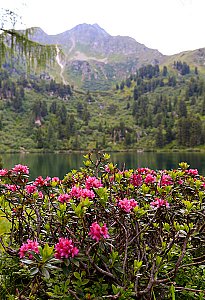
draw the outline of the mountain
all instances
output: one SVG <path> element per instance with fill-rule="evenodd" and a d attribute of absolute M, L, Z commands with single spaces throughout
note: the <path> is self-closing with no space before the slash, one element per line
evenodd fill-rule
<path fill-rule="evenodd" d="M 164 65 L 165 64 L 168 66 L 170 66 L 174 64 L 174 62 L 178 61 L 182 61 L 188 63 L 190 66 L 195 67 L 200 71 L 201 75 L 204 74 L 205 76 L 205 48 L 202 48 L 198 49 L 190 51 L 184 51 L 180 53 L 169 56 L 168 55 L 164 61 Z"/>
<path fill-rule="evenodd" d="M 35 28 L 34 33 L 31 38 L 37 42 L 45 44 L 54 44 L 59 50 L 59 55 L 56 61 L 56 68 L 48 71 L 55 77 L 75 86 L 90 90 L 105 90 L 111 88 L 116 81 L 125 78 L 128 74 L 133 73 L 142 65 L 153 64 L 153 65 L 163 63 L 166 57 L 157 50 L 149 48 L 130 37 L 126 36 L 112 36 L 97 24 L 80 24 L 69 30 L 56 35 L 48 35 L 40 28 Z M 61 69 L 59 72 L 59 66 Z"/>

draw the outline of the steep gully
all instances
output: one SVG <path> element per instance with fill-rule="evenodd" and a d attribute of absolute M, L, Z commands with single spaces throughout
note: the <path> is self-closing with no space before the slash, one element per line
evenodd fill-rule
<path fill-rule="evenodd" d="M 56 60 L 61 69 L 60 74 L 60 76 L 62 80 L 63 84 L 66 84 L 66 81 L 63 75 L 64 67 L 63 63 L 61 63 L 60 56 L 60 50 L 57 44 L 56 47 L 56 52 L 57 50 Z"/>
<path fill-rule="evenodd" d="M 67 83 L 63 74 L 64 70 L 64 65 L 61 61 L 60 54 L 60 50 L 57 44 L 56 46 L 56 52 L 57 50 L 56 60 L 58 64 L 59 65 L 61 70 L 60 72 L 60 76 L 64 85 L 68 84 Z M 72 37 L 71 39 L 72 45 L 68 53 L 68 55 L 70 54 L 75 47 L 75 41 Z"/>

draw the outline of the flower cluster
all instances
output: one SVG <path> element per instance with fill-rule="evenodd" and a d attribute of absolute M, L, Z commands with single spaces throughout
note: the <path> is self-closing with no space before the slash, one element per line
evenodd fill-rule
<path fill-rule="evenodd" d="M 197 176 L 198 174 L 198 170 L 196 169 L 188 169 L 190 170 L 186 170 L 186 172 L 188 175 L 192 175 Z"/>
<path fill-rule="evenodd" d="M 135 186 L 141 186 L 143 181 L 142 176 L 141 174 L 132 174 L 130 178 L 130 183 L 134 185 Z"/>
<path fill-rule="evenodd" d="M 26 187 L 25 188 L 27 193 L 30 194 L 31 194 L 37 191 L 37 189 L 35 185 L 26 185 Z"/>
<path fill-rule="evenodd" d="M 61 182 L 59 178 L 60 177 L 56 177 L 56 176 L 52 178 L 51 181 L 53 182 L 60 183 Z"/>
<path fill-rule="evenodd" d="M 38 245 L 39 247 L 39 245 L 37 241 L 33 241 L 28 239 L 27 242 L 28 243 L 23 243 L 21 247 L 20 246 L 19 254 L 20 258 L 24 258 L 27 254 L 30 260 L 31 258 L 32 260 L 33 256 L 31 252 L 32 251 L 38 254 L 39 252 Z"/>
<path fill-rule="evenodd" d="M 144 168 L 138 168 L 137 170 L 138 174 L 142 174 L 146 175 L 149 174 L 153 174 L 154 176 L 155 172 L 155 171 L 150 169 L 146 167 Z"/>
<path fill-rule="evenodd" d="M 155 198 L 155 201 L 153 201 L 149 204 L 154 208 L 159 208 L 163 206 L 168 207 L 169 207 L 169 203 L 165 200 L 159 198 Z"/>
<path fill-rule="evenodd" d="M 86 188 L 82 188 L 77 186 L 73 186 L 71 189 L 70 193 L 71 197 L 82 198 L 80 197 L 84 198 L 88 197 L 88 198 L 92 199 L 96 196 L 95 195 L 93 191 Z"/>
<path fill-rule="evenodd" d="M 88 234 L 90 236 L 92 236 L 90 237 L 98 242 L 102 237 L 105 238 L 109 238 L 108 231 L 106 224 L 103 224 L 102 227 L 96 222 L 95 222 L 90 226 L 90 230 Z"/>
<path fill-rule="evenodd" d="M 0 172 L 0 176 L 6 176 L 8 174 L 8 170 L 6 169 L 1 169 Z"/>
<path fill-rule="evenodd" d="M 55 258 L 60 259 L 72 257 L 76 256 L 78 254 L 79 250 L 76 246 L 75 248 L 71 239 L 61 237 L 60 239 L 59 237 L 59 241 L 55 246 Z"/>
<path fill-rule="evenodd" d="M 5 184 L 5 187 L 9 190 L 13 192 L 18 191 L 16 190 L 20 187 L 14 184 Z"/>
<path fill-rule="evenodd" d="M 89 176 L 86 180 L 85 185 L 87 189 L 94 188 L 98 188 L 103 186 L 101 182 L 101 180 L 100 180 L 95 177 L 93 177 Z"/>
<path fill-rule="evenodd" d="M 162 175 L 160 179 L 159 184 L 160 186 L 164 186 L 171 185 L 173 184 L 173 181 L 171 177 L 169 176 L 171 175 L 163 174 Z"/>
<path fill-rule="evenodd" d="M 12 169 L 12 171 L 14 174 L 18 174 L 22 173 L 27 175 L 29 174 L 29 170 L 28 166 L 19 164 L 15 165 Z"/>
<path fill-rule="evenodd" d="M 71 197 L 69 194 L 65 193 L 66 194 L 62 194 L 58 196 L 58 201 L 62 203 L 65 203 L 69 201 Z"/>
<path fill-rule="evenodd" d="M 147 184 L 156 182 L 156 176 L 154 176 L 151 174 L 147 174 L 147 175 L 144 180 L 145 183 Z"/>
<path fill-rule="evenodd" d="M 51 178 L 47 176 L 44 180 L 42 176 L 39 176 L 35 179 L 34 184 L 36 186 L 48 186 L 49 184 L 49 180 L 50 182 Z"/>
<path fill-rule="evenodd" d="M 119 200 L 118 205 L 119 207 L 127 213 L 130 213 L 131 210 L 138 205 L 137 201 L 134 199 L 130 199 L 124 198 L 123 200 Z"/>

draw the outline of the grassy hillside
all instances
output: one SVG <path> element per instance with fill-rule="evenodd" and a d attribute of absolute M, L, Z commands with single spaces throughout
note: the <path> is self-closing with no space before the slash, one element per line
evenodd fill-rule
<path fill-rule="evenodd" d="M 167 56 L 164 62 L 164 64 L 168 66 L 172 66 L 175 60 L 176 61 L 183 61 L 190 65 L 193 68 L 197 67 L 201 75 L 205 75 L 205 70 L 204 66 L 205 60 L 205 48 L 200 48 L 202 49 L 198 49 L 191 51 L 187 51 L 176 54 L 175 55 Z"/>

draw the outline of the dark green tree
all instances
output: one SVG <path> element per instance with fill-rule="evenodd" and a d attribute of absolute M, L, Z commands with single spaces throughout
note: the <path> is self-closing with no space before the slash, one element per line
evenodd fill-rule
<path fill-rule="evenodd" d="M 168 66 L 163 66 L 162 75 L 163 76 L 165 76 L 166 77 L 168 72 L 167 67 Z"/>
<path fill-rule="evenodd" d="M 178 115 L 181 119 L 181 117 L 185 117 L 186 119 L 187 115 L 187 109 L 186 104 L 184 100 L 180 100 L 178 106 Z"/>
<path fill-rule="evenodd" d="M 163 127 L 161 126 L 160 125 L 157 129 L 156 135 L 155 138 L 155 143 L 156 147 L 161 148 L 164 146 L 164 142 Z"/>

